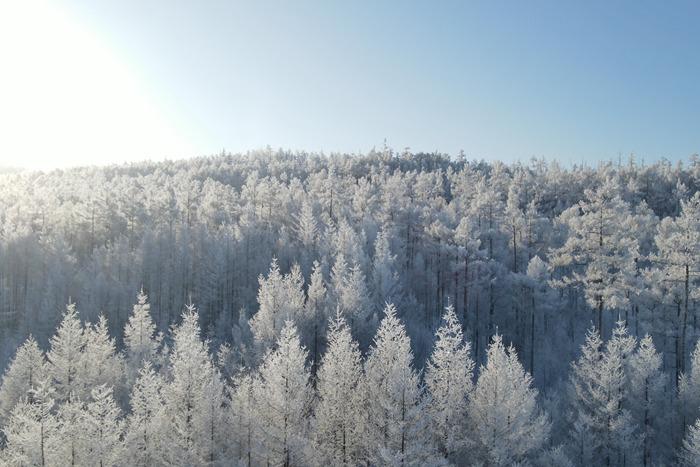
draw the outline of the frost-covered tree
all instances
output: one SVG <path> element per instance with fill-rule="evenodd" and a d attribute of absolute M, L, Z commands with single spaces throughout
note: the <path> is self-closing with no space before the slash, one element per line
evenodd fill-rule
<path fill-rule="evenodd" d="M 70 399 L 62 403 L 58 409 L 57 414 L 58 427 L 57 432 L 57 449 L 56 456 L 58 464 L 63 465 L 77 466 L 87 464 L 89 459 L 87 452 L 87 432 L 85 420 L 86 412 L 85 404 L 76 396 L 72 396 Z"/>
<path fill-rule="evenodd" d="M 81 369 L 83 361 L 83 352 L 85 345 L 85 337 L 83 327 L 81 323 L 74 303 L 68 303 L 61 322 L 50 342 L 50 350 L 47 354 L 48 366 L 48 372 L 53 381 L 55 387 L 57 400 L 62 401 L 67 400 L 71 394 L 81 397 L 84 395 L 85 381 L 80 378 Z"/>
<path fill-rule="evenodd" d="M 473 388 L 473 375 L 474 363 L 470 356 L 470 344 L 464 341 L 460 324 L 453 309 L 450 305 L 446 310 L 443 319 L 443 325 L 437 330 L 434 350 L 426 367 L 425 380 L 429 395 L 426 412 L 430 419 L 430 429 L 441 454 L 447 458 L 458 459 L 461 452 L 468 444 L 468 438 L 466 421 L 469 397 Z"/>
<path fill-rule="evenodd" d="M 413 355 L 410 345 L 410 340 L 397 316 L 395 307 L 388 303 L 365 365 L 365 398 L 369 412 L 369 422 L 367 428 L 367 450 L 370 462 L 381 465 L 423 465 L 436 461 L 438 456 L 433 444 L 425 408 L 425 401 L 418 374 L 413 367 Z"/>
<path fill-rule="evenodd" d="M 259 462 L 286 466 L 308 464 L 306 449 L 308 445 L 308 417 L 312 409 L 313 393 L 310 383 L 310 372 L 306 363 L 307 353 L 301 344 L 294 324 L 289 320 L 281 330 L 276 349 L 269 352 L 266 356 L 259 371 L 260 377 L 255 386 L 256 416 L 259 425 L 261 441 L 261 448 L 257 453 L 260 457 Z"/>
<path fill-rule="evenodd" d="M 164 383 L 161 376 L 156 373 L 150 363 L 146 362 L 139 372 L 131 392 L 130 401 L 131 410 L 126 420 L 124 442 L 126 449 L 124 453 L 124 458 L 127 464 L 140 467 L 147 467 L 153 465 L 158 465 L 164 456 L 161 450 L 163 445 L 163 437 L 168 435 L 162 428 L 164 403 L 162 391 Z"/>
<path fill-rule="evenodd" d="M 153 364 L 160 344 L 160 336 L 156 336 L 156 326 L 150 314 L 150 305 L 147 297 L 142 288 L 137 297 L 137 302 L 134 306 L 131 314 L 124 329 L 124 343 L 128 372 L 131 380 L 135 379 L 137 374 L 147 361 Z"/>
<path fill-rule="evenodd" d="M 7 367 L 0 383 L 0 424 L 5 421 L 16 404 L 23 399 L 30 403 L 32 402 L 32 395 L 38 384 L 45 380 L 47 371 L 45 356 L 34 338 L 30 336 L 18 349 L 14 357 Z"/>
<path fill-rule="evenodd" d="M 91 390 L 91 401 L 87 405 L 84 418 L 85 459 L 101 467 L 118 466 L 123 456 L 124 446 L 122 442 L 123 424 L 121 417 L 121 412 L 112 395 L 112 389 L 104 385 L 100 385 Z"/>
<path fill-rule="evenodd" d="M 579 359 L 573 364 L 570 379 L 571 427 L 571 458 L 576 459 L 583 465 L 608 464 L 616 464 L 627 456 L 631 462 L 637 451 L 639 440 L 633 418 L 625 406 L 629 396 L 627 381 L 627 373 L 636 340 L 628 334 L 622 323 L 618 323 L 609 342 L 604 346 L 596 330 L 591 329 L 588 334 Z"/>
<path fill-rule="evenodd" d="M 687 425 L 700 418 L 700 339 L 696 345 L 691 355 L 689 372 L 681 374 L 678 387 L 679 420 L 682 431 L 685 431 Z"/>
<path fill-rule="evenodd" d="M 214 368 L 206 346 L 200 337 L 199 318 L 196 309 L 190 304 L 183 313 L 181 324 L 173 330 L 173 347 L 169 361 L 169 371 L 172 376 L 163 389 L 164 406 L 163 411 L 163 428 L 168 435 L 165 441 L 164 452 L 167 461 L 194 465 L 203 462 L 202 456 L 205 449 L 203 435 L 198 424 L 199 418 L 207 402 L 204 398 L 204 390 L 213 376 Z"/>
<path fill-rule="evenodd" d="M 260 308 L 250 321 L 250 326 L 256 341 L 263 350 L 269 348 L 276 340 L 286 321 L 299 319 L 304 313 L 305 296 L 303 290 L 304 280 L 300 269 L 296 264 L 288 274 L 282 275 L 276 260 L 274 258 L 267 277 L 259 276 L 258 303 Z"/>
<path fill-rule="evenodd" d="M 88 327 L 84 330 L 85 343 L 83 361 L 80 368 L 79 375 L 87 388 L 93 388 L 103 385 L 112 388 L 115 393 L 120 393 L 123 387 L 124 369 L 122 356 L 117 353 L 114 339 L 109 336 L 107 321 L 104 315 L 101 315 L 96 325 Z"/>
<path fill-rule="evenodd" d="M 688 431 L 683 441 L 683 444 L 679 454 L 679 458 L 682 464 L 689 467 L 695 467 L 700 466 L 700 420 L 697 420 L 693 425 L 689 427 Z"/>
<path fill-rule="evenodd" d="M 3 430 L 5 438 L 5 446 L 0 455 L 0 459 L 6 465 L 14 467 L 35 466 L 43 467 L 57 465 L 55 455 L 58 451 L 57 440 L 57 433 L 58 423 L 53 412 L 54 404 L 53 391 L 47 380 L 38 383 L 37 387 L 33 390 L 32 401 L 23 400 L 12 409 L 8 422 Z"/>
<path fill-rule="evenodd" d="M 362 378 L 362 367 L 361 356 L 357 342 L 353 340 L 349 328 L 340 313 L 332 323 L 329 331 L 328 346 L 317 375 L 318 403 L 316 407 L 313 427 L 314 463 L 321 465 L 357 465 L 362 459 L 362 434 L 361 415 L 363 406 L 361 386 Z"/>
<path fill-rule="evenodd" d="M 256 417 L 255 387 L 257 387 L 256 375 L 244 371 L 234 377 L 231 390 L 230 417 L 231 423 L 230 427 L 233 439 L 232 454 L 239 464 L 249 466 L 253 464 L 254 456 L 258 453 L 259 441 L 257 433 L 258 421 Z"/>
<path fill-rule="evenodd" d="M 537 399 L 538 391 L 532 387 L 532 379 L 522 366 L 513 347 L 505 348 L 500 335 L 495 335 L 487 351 L 485 365 L 480 367 L 479 376 L 470 400 L 468 410 L 470 422 L 474 430 L 475 453 L 482 462 L 492 465 L 509 465 L 527 462 L 535 457 L 548 440 L 550 427 L 548 419 L 538 406 Z"/>
<path fill-rule="evenodd" d="M 629 367 L 629 404 L 635 424 L 640 427 L 643 445 L 643 462 L 644 466 L 657 464 L 656 460 L 662 453 L 664 446 L 663 440 L 667 439 L 667 432 L 671 428 L 668 423 L 666 398 L 664 392 L 667 378 L 662 369 L 662 356 L 657 352 L 651 337 L 647 335 L 639 341 L 638 349 L 630 356 Z"/>
<path fill-rule="evenodd" d="M 596 325 L 601 330 L 603 322 L 603 310 L 624 309 L 629 303 L 629 292 L 634 286 L 634 279 L 636 275 L 636 260 L 640 257 L 637 239 L 625 226 L 630 220 L 630 211 L 628 203 L 621 199 L 613 182 L 609 181 L 597 190 L 586 190 L 586 198 L 561 216 L 561 220 L 568 228 L 569 234 L 564 245 L 551 251 L 550 265 L 563 271 L 561 279 L 552 283 L 561 287 L 572 285 L 582 287 L 587 303 L 597 312 Z"/>

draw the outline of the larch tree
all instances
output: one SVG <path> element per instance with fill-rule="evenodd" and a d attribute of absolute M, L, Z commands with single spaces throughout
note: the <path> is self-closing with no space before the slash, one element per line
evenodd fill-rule
<path fill-rule="evenodd" d="M 513 347 L 505 348 L 500 335 L 495 335 L 487 351 L 485 365 L 480 368 L 478 379 L 469 402 L 468 413 L 474 432 L 474 441 L 476 445 L 476 454 L 482 462 L 491 465 L 503 466 L 527 462 L 533 459 L 548 441 L 550 425 L 547 417 L 538 406 L 537 401 L 538 392 L 532 385 L 532 378 L 523 368 Z"/>
<path fill-rule="evenodd" d="M 362 459 L 361 413 L 363 409 L 361 398 L 362 367 L 361 354 L 357 343 L 353 338 L 343 316 L 339 314 L 330 326 L 327 349 L 317 375 L 317 384 L 318 402 L 316 407 L 313 427 L 314 463 L 318 465 L 338 465 L 346 466 L 357 465 Z"/>
<path fill-rule="evenodd" d="M 173 330 L 173 348 L 170 356 L 169 371 L 172 376 L 163 389 L 164 406 L 163 411 L 163 429 L 170 433 L 166 440 L 164 451 L 167 461 L 194 465 L 203 462 L 202 456 L 201 435 L 197 421 L 206 401 L 203 399 L 204 389 L 209 381 L 214 370 L 206 345 L 200 338 L 199 318 L 195 306 L 189 305 L 183 313 L 180 325 Z"/>
<path fill-rule="evenodd" d="M 53 412 L 55 402 L 53 396 L 53 390 L 47 380 L 40 382 L 33 391 L 32 402 L 23 400 L 12 409 L 9 420 L 3 430 L 5 438 L 5 445 L 3 450 L 0 454 L 0 459 L 6 465 L 14 467 L 35 466 L 46 467 L 56 465 L 55 453 L 58 453 L 57 438 L 58 423 Z"/>
<path fill-rule="evenodd" d="M 86 451 L 86 460 L 100 467 L 107 467 L 119 465 L 122 460 L 124 449 L 122 438 L 124 425 L 121 416 L 121 412 L 112 395 L 112 389 L 103 384 L 91 389 L 91 397 L 92 401 L 87 404 L 84 419 L 84 435 Z"/>
<path fill-rule="evenodd" d="M 468 446 L 468 437 L 466 424 L 469 397 L 473 389 L 473 372 L 475 364 L 470 356 L 470 344 L 464 341 L 460 323 L 453 309 L 450 305 L 445 312 L 442 325 L 437 331 L 434 349 L 426 367 L 425 380 L 429 396 L 426 411 L 430 419 L 431 431 L 441 454 L 448 459 L 458 459 L 462 450 Z"/>
<path fill-rule="evenodd" d="M 81 323 L 74 303 L 68 303 L 61 322 L 50 342 L 51 350 L 47 353 L 48 367 L 48 372 L 55 386 L 57 400 L 61 401 L 68 400 L 71 394 L 82 397 L 84 393 L 85 382 L 81 380 L 80 375 L 83 358 L 83 352 L 85 345 L 84 329 Z"/>
<path fill-rule="evenodd" d="M 666 376 L 662 370 L 662 355 L 657 352 L 651 337 L 647 335 L 639 341 L 639 345 L 634 354 L 630 356 L 629 367 L 629 401 L 633 417 L 636 425 L 641 427 L 643 448 L 643 466 L 658 464 L 654 461 L 660 457 L 663 445 L 662 441 L 670 428 L 667 424 L 668 420 L 666 398 L 664 392 L 666 384 Z M 654 445 L 657 449 L 651 449 Z"/>
<path fill-rule="evenodd" d="M 686 435 L 683 441 L 682 447 L 679 453 L 679 459 L 682 465 L 690 467 L 696 467 L 700 466 L 700 420 L 696 420 L 694 424 L 690 426 Z"/>
<path fill-rule="evenodd" d="M 104 315 L 101 315 L 96 325 L 85 328 L 85 343 L 83 361 L 79 374 L 87 388 L 92 388 L 102 385 L 112 388 L 115 394 L 125 397 L 121 392 L 124 386 L 124 366 L 122 356 L 117 353 L 114 339 L 109 336 L 107 321 Z"/>
<path fill-rule="evenodd" d="M 159 348 L 161 339 L 156 333 L 156 326 L 151 316 L 147 295 L 146 295 L 142 288 L 137 297 L 137 302 L 134 306 L 131 314 L 124 329 L 124 343 L 128 373 L 130 381 L 134 380 L 139 372 L 146 362 L 153 364 Z"/>
<path fill-rule="evenodd" d="M 562 272 L 561 278 L 552 282 L 556 287 L 577 286 L 582 287 L 587 303 L 596 310 L 596 325 L 602 334 L 603 310 L 619 310 L 629 304 L 628 292 L 634 285 L 633 280 L 636 275 L 636 261 L 639 257 L 638 242 L 629 230 L 623 227 L 630 217 L 630 206 L 620 198 L 613 183 L 609 181 L 597 190 L 586 190 L 586 199 L 571 208 L 561 216 L 560 220 L 568 227 L 569 233 L 564 245 L 551 251 L 550 264 Z"/>
<path fill-rule="evenodd" d="M 47 366 L 45 356 L 34 338 L 30 336 L 17 350 L 16 354 L 7 367 L 0 383 L 0 424 L 5 421 L 16 404 L 23 399 L 31 404 L 33 392 L 39 383 L 47 377 Z"/>
<path fill-rule="evenodd" d="M 413 369 L 413 355 L 410 345 L 410 340 L 396 314 L 396 308 L 388 303 L 365 365 L 365 397 L 369 412 L 369 421 L 366 440 L 371 445 L 365 447 L 371 463 L 382 465 L 423 465 L 436 462 L 439 457 L 433 445 L 427 418 L 425 414 L 425 401 L 418 373 Z"/>
<path fill-rule="evenodd" d="M 695 291 L 700 280 L 700 212 L 700 193 L 696 193 L 690 200 L 681 200 L 681 213 L 676 219 L 666 218 L 659 224 L 655 242 L 658 251 L 651 258 L 659 270 L 667 287 L 665 301 L 676 309 L 675 329 L 677 333 L 676 340 L 676 379 L 685 371 L 687 357 L 686 352 L 688 319 L 691 314 L 689 308 L 698 295 Z"/>
<path fill-rule="evenodd" d="M 310 383 L 310 372 L 306 363 L 307 351 L 302 347 L 294 324 L 289 320 L 283 327 L 275 350 L 270 351 L 266 356 L 259 371 L 260 377 L 255 387 L 256 415 L 259 424 L 262 447 L 259 452 L 260 462 L 287 467 L 307 463 L 308 429 L 308 417 L 312 409 L 313 393 Z"/>
<path fill-rule="evenodd" d="M 164 404 L 162 391 L 164 382 L 161 376 L 155 372 L 151 364 L 147 361 L 139 372 L 132 389 L 130 400 L 131 410 L 126 420 L 124 443 L 127 448 L 124 454 L 124 458 L 127 464 L 137 467 L 146 467 L 159 464 L 163 458 L 162 448 L 163 442 L 162 436 L 168 436 L 162 429 Z"/>
<path fill-rule="evenodd" d="M 257 299 L 260 308 L 250 321 L 250 326 L 256 341 L 263 351 L 273 345 L 280 333 L 286 321 L 299 319 L 304 313 L 305 296 L 303 288 L 304 280 L 299 267 L 295 264 L 289 274 L 282 275 L 276 260 L 274 258 L 267 277 L 259 276 L 259 289 Z"/>
<path fill-rule="evenodd" d="M 259 445 L 258 428 L 258 422 L 256 415 L 255 387 L 258 387 L 257 374 L 243 371 L 234 376 L 231 391 L 230 414 L 232 436 L 233 440 L 232 454 L 240 465 L 251 466 L 257 454 Z"/>

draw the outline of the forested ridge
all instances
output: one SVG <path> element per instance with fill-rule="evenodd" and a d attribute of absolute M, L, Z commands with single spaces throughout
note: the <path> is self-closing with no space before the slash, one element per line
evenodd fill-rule
<path fill-rule="evenodd" d="M 700 263 L 700 157 L 683 164 L 623 162 L 565 168 L 553 162 L 489 163 L 385 148 L 365 155 L 325 155 L 266 150 L 177 161 L 51 171 L 0 173 L 0 363 L 6 368 L 0 389 L 1 462 L 18 465 L 700 465 L 700 358 L 697 292 Z"/>

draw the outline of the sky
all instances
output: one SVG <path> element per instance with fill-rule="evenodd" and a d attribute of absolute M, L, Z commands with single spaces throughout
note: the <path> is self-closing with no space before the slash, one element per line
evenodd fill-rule
<path fill-rule="evenodd" d="M 512 161 L 541 157 L 573 163 L 613 160 L 633 154 L 639 160 L 685 160 L 700 149 L 700 2 L 694 1 L 435 1 L 204 1 L 0 0 L 0 166 L 42 168 L 196 156 L 266 147 L 329 152 L 366 152 L 387 144 L 397 150 L 457 153 L 463 149 L 469 158 Z"/>

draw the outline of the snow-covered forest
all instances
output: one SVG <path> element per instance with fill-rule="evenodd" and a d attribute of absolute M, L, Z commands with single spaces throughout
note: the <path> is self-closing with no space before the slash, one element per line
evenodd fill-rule
<path fill-rule="evenodd" d="M 569 168 L 541 160 L 510 164 L 468 161 L 466 157 L 392 151 L 386 148 L 363 155 L 326 155 L 267 150 L 178 161 L 38 172 L 0 172 L 0 401 L 0 464 L 13 466 L 452 465 L 632 466 L 700 465 L 700 157 L 675 165 L 663 160 L 649 165 L 633 160 Z"/>

